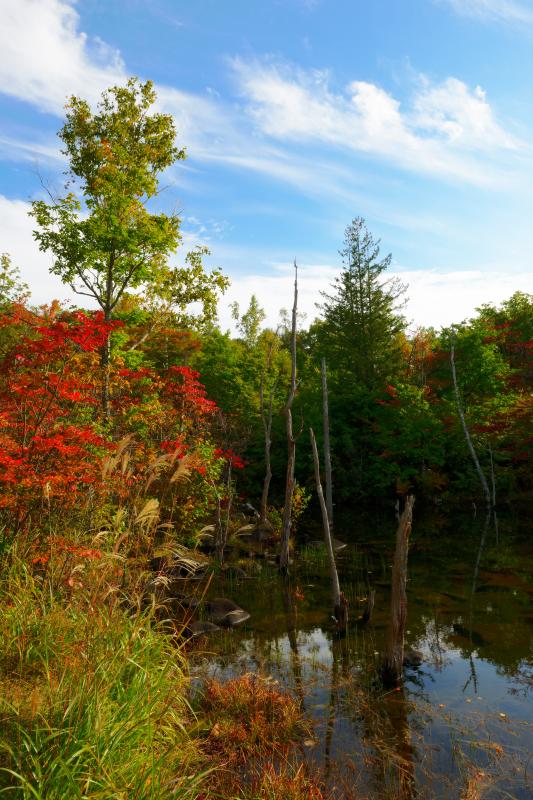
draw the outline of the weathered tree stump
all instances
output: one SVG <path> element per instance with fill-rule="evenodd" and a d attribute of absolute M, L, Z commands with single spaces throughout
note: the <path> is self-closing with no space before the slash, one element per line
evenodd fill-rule
<path fill-rule="evenodd" d="M 407 570 L 409 537 L 412 524 L 412 513 L 415 497 L 408 495 L 397 529 L 395 550 L 391 582 L 391 616 L 388 628 L 385 651 L 382 666 L 382 674 L 385 685 L 396 685 L 401 681 L 403 673 L 404 651 L 404 639 L 407 617 L 407 599 L 406 592 Z"/>

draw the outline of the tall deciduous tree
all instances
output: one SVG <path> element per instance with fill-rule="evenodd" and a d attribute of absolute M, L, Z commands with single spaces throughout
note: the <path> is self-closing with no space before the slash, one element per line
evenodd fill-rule
<path fill-rule="evenodd" d="M 54 258 L 51 270 L 77 293 L 94 299 L 103 311 L 105 320 L 111 319 L 114 310 L 126 290 L 157 283 L 163 275 L 168 278 L 166 270 L 168 255 L 176 249 L 180 240 L 178 216 L 151 212 L 148 202 L 158 194 L 160 174 L 177 161 L 185 158 L 185 151 L 175 146 L 176 132 L 171 115 L 150 112 L 156 98 L 152 82 L 142 83 L 132 77 L 124 87 L 117 86 L 105 91 L 94 112 L 83 98 L 71 97 L 67 107 L 66 121 L 59 133 L 69 163 L 65 196 L 47 202 L 40 200 L 33 202 L 32 213 L 39 227 L 34 234 L 41 250 L 51 252 Z M 102 349 L 102 365 L 104 369 L 103 408 L 105 416 L 109 415 L 109 340 Z"/>

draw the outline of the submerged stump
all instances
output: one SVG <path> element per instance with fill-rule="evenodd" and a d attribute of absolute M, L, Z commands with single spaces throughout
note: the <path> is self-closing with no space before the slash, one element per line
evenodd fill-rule
<path fill-rule="evenodd" d="M 382 664 L 382 674 L 385 685 L 389 686 L 398 684 L 402 680 L 404 659 L 404 640 L 407 618 L 407 605 L 406 586 L 409 537 L 412 524 L 412 512 L 415 498 L 411 495 L 407 497 L 404 509 L 398 524 L 391 582 L 391 615 L 387 633 L 385 652 Z"/>

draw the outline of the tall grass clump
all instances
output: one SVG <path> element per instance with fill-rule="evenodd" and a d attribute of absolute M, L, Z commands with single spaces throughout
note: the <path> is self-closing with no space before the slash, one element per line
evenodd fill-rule
<path fill-rule="evenodd" d="M 13 557 L 0 582 L 0 791 L 3 797 L 23 800 L 63 800 L 67 798 L 158 800 L 171 797 L 186 800 L 197 797 L 204 777 L 197 749 L 186 731 L 192 715 L 186 700 L 188 685 L 185 660 L 174 640 L 155 620 L 155 608 L 134 611 L 119 602 L 102 602 L 95 608 L 94 598 L 80 589 L 61 594 L 34 573 L 34 569 Z"/>

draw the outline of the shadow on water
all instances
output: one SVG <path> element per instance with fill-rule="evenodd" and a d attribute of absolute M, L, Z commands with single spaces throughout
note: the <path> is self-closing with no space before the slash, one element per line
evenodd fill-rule
<path fill-rule="evenodd" d="M 295 569 L 290 579 L 281 579 L 268 559 L 254 560 L 253 573 L 246 559 L 235 557 L 240 567 L 256 576 L 230 582 L 214 581 L 209 593 L 230 597 L 252 614 L 244 626 L 215 634 L 203 646 L 211 655 L 197 654 L 198 672 L 223 678 L 252 671 L 273 677 L 297 696 L 304 712 L 314 722 L 314 739 L 305 742 L 298 757 L 319 771 L 331 794 L 339 798 L 388 798 L 398 800 L 509 798 L 524 800 L 532 796 L 528 758 L 533 722 L 531 699 L 532 614 L 531 545 L 527 522 L 510 518 L 478 520 L 461 516 L 451 519 L 436 516 L 416 519 L 410 547 L 406 647 L 422 651 L 423 662 L 406 668 L 403 683 L 393 691 L 383 690 L 378 675 L 388 619 L 390 577 L 395 519 L 339 520 L 335 533 L 349 545 L 339 555 L 340 582 L 350 601 L 350 627 L 344 640 L 335 637 L 331 621 L 328 570 L 324 547 L 301 543 L 295 557 Z M 360 619 L 371 587 L 376 592 L 372 623 L 362 624 Z M 310 525 L 308 541 L 315 535 Z"/>

